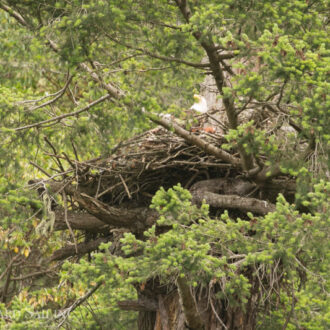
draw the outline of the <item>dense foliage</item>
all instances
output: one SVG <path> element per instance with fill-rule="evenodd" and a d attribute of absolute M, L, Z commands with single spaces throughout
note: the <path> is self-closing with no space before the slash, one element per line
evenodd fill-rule
<path fill-rule="evenodd" d="M 221 301 L 228 313 L 240 310 L 244 314 L 253 299 L 257 300 L 255 327 L 262 329 L 326 329 L 329 325 L 328 291 L 329 287 L 329 228 L 330 210 L 329 159 L 330 127 L 328 123 L 329 107 L 329 41 L 328 20 L 329 4 L 327 0 L 257 1 L 235 0 L 211 1 L 206 0 L 142 1 L 65 0 L 35 1 L 0 0 L 0 169 L 0 329 L 32 329 L 64 327 L 72 329 L 136 329 L 137 312 L 122 312 L 117 302 L 137 300 L 153 280 L 169 290 L 188 284 L 194 294 L 208 291 L 212 309 L 218 310 Z M 170 189 L 156 187 L 158 191 L 151 199 L 150 208 L 158 213 L 157 221 L 140 232 L 114 226 L 110 229 L 121 233 L 89 255 L 71 256 L 57 262 L 52 259 L 53 253 L 71 243 L 76 245 L 89 240 L 84 230 L 56 230 L 54 206 L 65 205 L 65 211 L 77 208 L 77 201 L 60 194 L 50 194 L 46 183 L 69 179 L 78 187 L 81 173 L 73 173 L 71 160 L 82 161 L 111 155 L 118 143 L 153 127 L 152 119 L 160 113 L 169 113 L 179 120 L 186 119 L 184 111 L 192 104 L 193 94 L 200 93 L 206 76 L 212 76 L 213 85 L 206 88 L 216 91 L 224 121 L 226 142 L 219 145 L 222 151 L 235 156 L 234 169 L 228 175 L 255 183 L 260 191 L 276 179 L 295 182 L 294 198 L 284 188 L 278 189 L 275 197 L 259 197 L 276 204 L 272 212 L 259 216 L 246 209 L 231 213 L 219 207 L 221 215 L 205 203 L 194 203 L 192 194 L 179 184 Z M 29 189 L 28 180 L 43 178 L 44 194 Z"/>

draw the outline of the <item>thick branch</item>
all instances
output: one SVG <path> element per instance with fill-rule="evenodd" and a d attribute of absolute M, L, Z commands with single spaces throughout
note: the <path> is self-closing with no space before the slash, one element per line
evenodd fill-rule
<path fill-rule="evenodd" d="M 157 311 L 159 307 L 158 306 L 158 301 L 150 298 L 144 297 L 141 297 L 137 300 L 133 300 L 119 301 L 117 304 L 119 308 L 123 310 L 144 311 Z"/>
<path fill-rule="evenodd" d="M 22 25 L 26 27 L 29 27 L 28 23 L 25 20 L 18 12 L 12 9 L 12 8 L 1 2 L 0 3 L 0 8 L 7 12 L 8 14 L 14 18 Z"/>
<path fill-rule="evenodd" d="M 217 88 L 219 92 L 223 97 L 223 102 L 228 120 L 230 128 L 232 129 L 236 129 L 238 125 L 238 116 L 235 107 L 234 102 L 232 97 L 224 96 L 223 88 L 226 84 L 223 70 L 221 66 L 221 60 L 223 60 L 223 56 L 219 55 L 217 51 L 217 48 L 211 40 L 207 41 L 208 40 L 202 39 L 201 33 L 197 32 L 193 32 L 193 35 L 203 48 L 208 56 L 209 61 L 209 65 L 213 76 L 216 83 Z M 242 146 L 238 146 L 238 150 L 241 157 L 242 165 L 243 169 L 246 170 L 253 168 L 253 160 L 252 156 L 247 154 Z M 186 0 L 175 0 L 182 14 L 188 23 L 191 15 L 191 11 L 188 4 Z"/>
<path fill-rule="evenodd" d="M 179 277 L 177 280 L 177 284 L 180 297 L 184 313 L 189 329 L 198 330 L 203 330 L 204 326 L 201 318 L 197 308 L 195 300 L 192 294 L 189 286 L 187 283 L 186 279 L 182 278 Z"/>
<path fill-rule="evenodd" d="M 88 195 L 77 190 L 75 186 L 69 185 L 64 187 L 64 191 L 75 199 L 82 208 L 106 224 L 121 228 L 123 227 L 128 228 L 133 231 L 143 231 L 147 227 L 152 225 L 156 220 L 158 215 L 157 212 L 146 207 L 141 207 L 130 209 L 110 206 Z M 50 190 L 57 192 L 63 188 L 63 184 L 54 182 L 50 183 Z"/>
<path fill-rule="evenodd" d="M 243 197 L 236 195 L 222 195 L 211 192 L 205 191 L 200 191 L 196 190 L 193 194 L 193 202 L 200 204 L 204 201 L 211 206 L 226 209 L 237 209 L 241 210 L 245 212 L 251 212 L 263 215 L 275 211 L 276 208 L 274 204 L 266 201 L 262 201 L 254 198 Z"/>
<path fill-rule="evenodd" d="M 69 210 L 67 214 L 67 219 L 72 229 L 85 230 L 89 232 L 96 233 L 105 232 L 109 230 L 109 226 L 92 215 L 88 213 L 76 213 Z M 55 227 L 54 225 L 55 230 L 67 230 L 67 225 L 65 221 L 64 213 L 64 209 L 55 209 L 55 216 L 56 218 L 55 223 Z"/>
<path fill-rule="evenodd" d="M 50 259 L 50 261 L 61 260 L 63 260 L 71 256 L 75 256 L 76 255 L 81 256 L 85 254 L 96 250 L 101 243 L 104 243 L 108 241 L 108 238 L 99 238 L 93 241 L 89 241 L 88 243 L 81 243 L 77 245 L 77 249 L 78 253 L 76 253 L 76 249 L 75 245 L 66 246 L 54 252 Z"/>
<path fill-rule="evenodd" d="M 174 131 L 177 135 L 183 138 L 190 144 L 196 145 L 198 147 L 203 150 L 207 153 L 213 155 L 219 159 L 231 164 L 235 167 L 239 167 L 240 163 L 239 159 L 236 158 L 230 154 L 205 141 L 197 136 L 182 128 L 173 121 L 169 121 L 165 119 L 149 113 L 145 114 L 154 122 L 162 126 L 170 131 Z"/>

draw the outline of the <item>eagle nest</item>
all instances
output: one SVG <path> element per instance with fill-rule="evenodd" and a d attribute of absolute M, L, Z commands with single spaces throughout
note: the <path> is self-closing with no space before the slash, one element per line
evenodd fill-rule
<path fill-rule="evenodd" d="M 96 248 L 100 242 L 110 239 L 107 235 L 114 230 L 127 230 L 137 233 L 141 233 L 158 219 L 158 213 L 149 207 L 153 196 L 160 187 L 167 189 L 179 183 L 192 193 L 193 203 L 200 204 L 205 200 L 215 213 L 227 209 L 244 214 L 249 211 L 259 214 L 265 214 L 274 209 L 274 196 L 285 190 L 287 196 L 295 190 L 294 182 L 285 178 L 273 180 L 271 184 L 260 185 L 242 170 L 238 155 L 221 150 L 221 145 L 226 142 L 222 133 L 208 133 L 202 129 L 188 131 L 177 124 L 175 120 L 169 120 L 158 116 L 150 115 L 150 119 L 161 125 L 140 135 L 118 144 L 106 158 L 99 158 L 87 161 L 71 160 L 64 154 L 57 154 L 51 142 L 47 140 L 54 152 L 53 157 L 63 176 L 58 175 L 50 180 L 35 180 L 30 182 L 31 186 L 37 189 L 40 194 L 46 194 L 48 202 L 47 208 L 55 219 L 52 228 L 56 230 L 76 229 L 95 234 L 98 238 L 84 246 L 68 247 L 69 252 L 62 249 L 55 252 L 53 259 L 62 259 L 79 251 L 85 253 Z M 64 202 L 62 207 L 58 203 L 59 199 L 54 195 L 61 195 Z M 70 169 L 64 169 L 63 159 L 70 163 Z"/>
<path fill-rule="evenodd" d="M 231 169 L 232 165 L 224 162 L 214 156 L 207 153 L 198 147 L 190 144 L 184 139 L 161 127 L 157 127 L 118 145 L 113 149 L 110 156 L 105 159 L 98 159 L 87 162 L 75 162 L 72 179 L 76 181 L 78 172 L 78 181 L 84 188 L 88 187 L 88 192 L 97 198 L 112 205 L 118 205 L 128 201 L 135 201 L 140 204 L 149 204 L 150 199 L 161 186 L 168 188 L 180 182 L 182 186 L 189 188 L 193 182 L 203 179 L 208 179 L 221 176 Z M 198 136 L 208 143 L 218 146 L 225 142 L 222 135 L 210 134 L 201 131 L 190 134 Z"/>

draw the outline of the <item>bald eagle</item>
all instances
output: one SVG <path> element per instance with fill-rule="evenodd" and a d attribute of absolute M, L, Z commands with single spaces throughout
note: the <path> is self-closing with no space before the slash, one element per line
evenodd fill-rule
<path fill-rule="evenodd" d="M 208 107 L 207 104 L 206 99 L 202 96 L 196 94 L 193 96 L 194 98 L 195 103 L 191 106 L 190 110 L 194 110 L 200 113 L 205 113 L 208 111 Z"/>

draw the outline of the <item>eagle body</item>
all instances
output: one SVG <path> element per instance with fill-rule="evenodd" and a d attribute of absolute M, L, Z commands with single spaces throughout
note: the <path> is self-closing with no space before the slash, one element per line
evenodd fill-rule
<path fill-rule="evenodd" d="M 199 113 L 206 113 L 208 111 L 208 107 L 207 104 L 206 99 L 202 96 L 195 94 L 194 97 L 195 103 L 191 106 L 190 110 L 193 110 Z"/>

